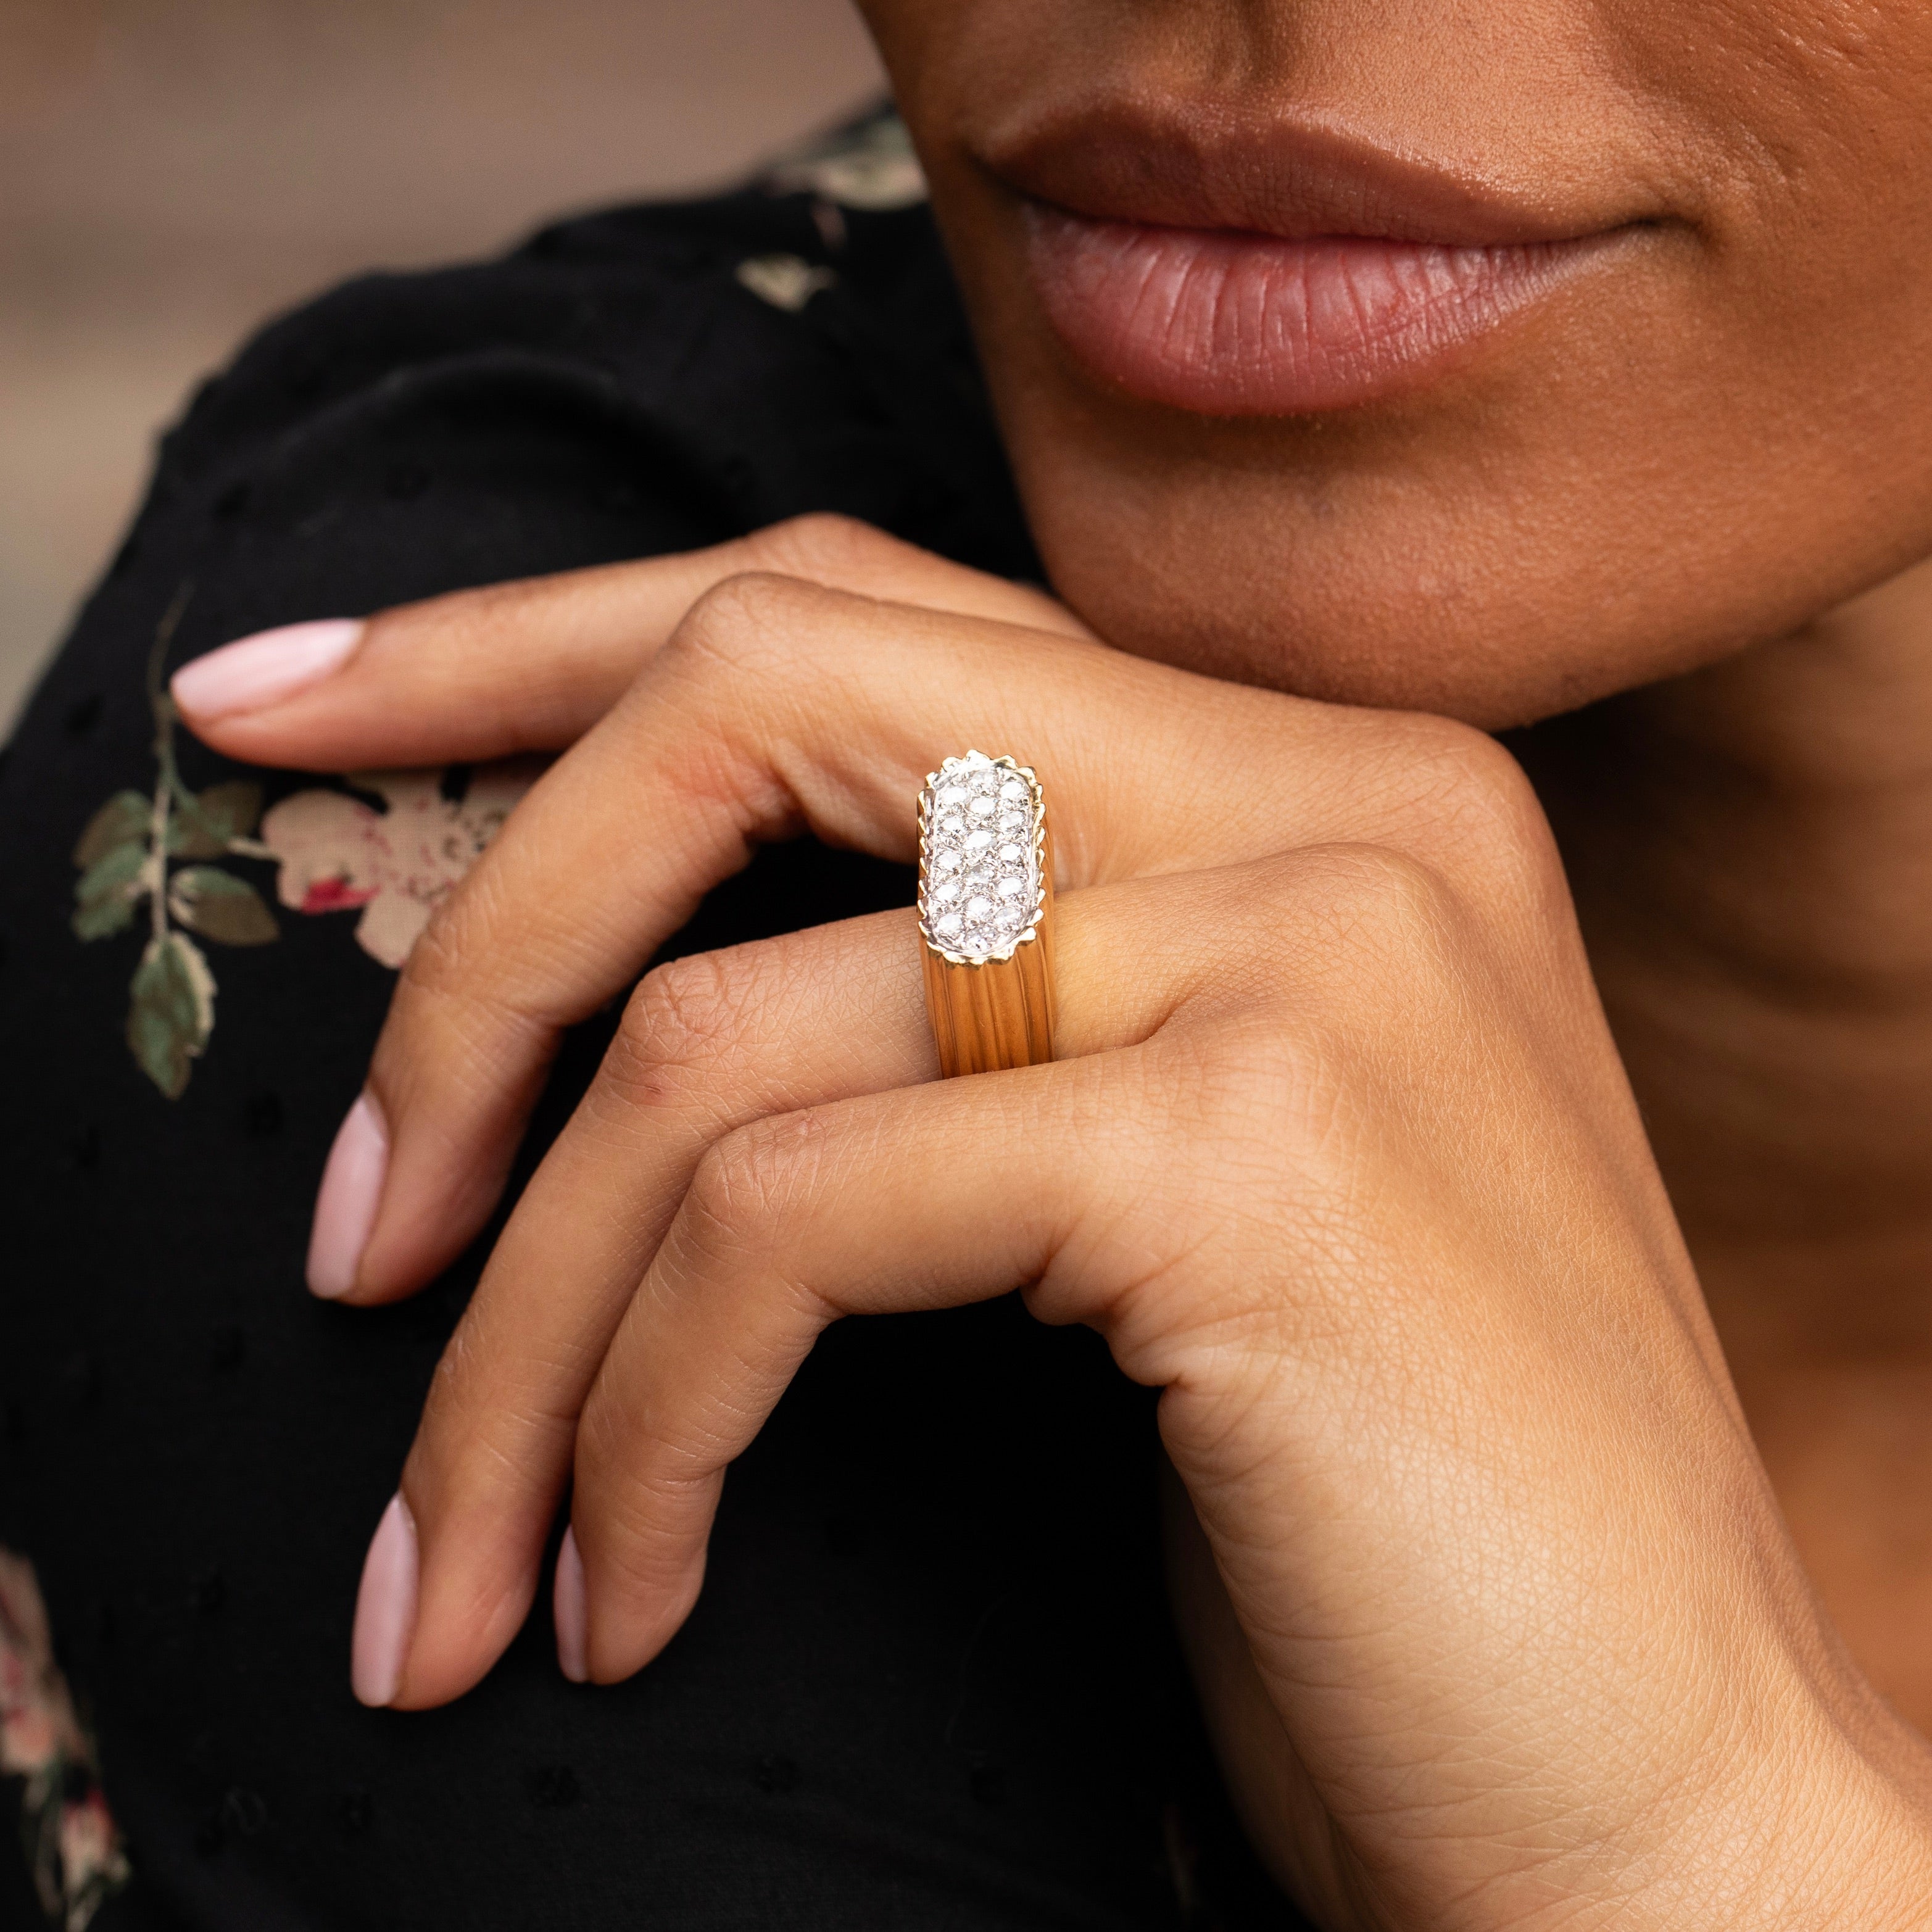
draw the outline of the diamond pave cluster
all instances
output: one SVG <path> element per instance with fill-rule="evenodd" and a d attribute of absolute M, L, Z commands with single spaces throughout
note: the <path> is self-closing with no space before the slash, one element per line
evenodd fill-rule
<path fill-rule="evenodd" d="M 993 760 L 974 750 L 962 758 L 948 758 L 930 778 L 920 801 L 922 842 L 920 896 L 920 922 L 928 938 L 944 952 L 976 961 L 1006 956 L 1040 917 L 1039 790 L 1031 776 L 1007 758 Z"/>

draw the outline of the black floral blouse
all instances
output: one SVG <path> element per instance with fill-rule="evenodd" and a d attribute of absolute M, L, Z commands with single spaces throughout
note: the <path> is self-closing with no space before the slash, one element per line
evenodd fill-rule
<path fill-rule="evenodd" d="M 0 1926 L 310 1932 L 382 1928 L 1131 1928 L 1288 1922 L 1239 1847 L 1166 1623 L 1154 1527 L 1152 1412 L 1089 1335 L 1040 1329 L 1012 1303 L 835 1330 L 728 1483 L 703 1603 L 664 1658 L 625 1686 L 586 1690 L 559 1676 L 544 1610 L 472 1695 L 427 1715 L 364 1711 L 347 1690 L 347 1639 L 361 1559 L 489 1238 L 422 1297 L 380 1312 L 320 1304 L 301 1286 L 309 1205 L 332 1133 L 358 1087 L 398 964 L 532 779 L 531 765 L 315 778 L 233 767 L 178 728 L 165 679 L 184 658 L 270 624 L 361 613 L 444 589 L 709 544 L 806 510 L 841 510 L 984 569 L 1037 573 L 904 130 L 884 115 L 784 162 L 752 189 L 703 202 L 616 209 L 553 227 L 499 262 L 356 282 L 268 328 L 200 394 L 165 442 L 150 497 L 29 709 L 0 772 L 0 1166 L 11 1258 L 0 1297 L 0 1781 L 20 1826 L 19 1868 L 0 1854 Z M 911 898 L 901 870 L 805 844 L 770 852 L 710 899 L 672 951 L 732 942 Z M 593 1022 L 567 1046 L 518 1180 L 568 1114 L 608 1034 Z"/>

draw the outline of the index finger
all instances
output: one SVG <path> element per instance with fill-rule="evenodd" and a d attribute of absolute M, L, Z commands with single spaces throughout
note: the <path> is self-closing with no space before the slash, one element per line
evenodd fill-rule
<path fill-rule="evenodd" d="M 1222 684 L 1076 640 L 766 578 L 738 579 L 706 596 L 620 704 L 544 778 L 434 918 L 407 963 L 372 1064 L 368 1099 L 351 1116 L 324 1181 L 310 1279 L 319 1292 L 372 1301 L 412 1292 L 458 1254 L 490 1214 L 561 1034 L 622 992 L 712 886 L 748 863 L 755 846 L 810 830 L 829 842 L 908 861 L 917 850 L 914 799 L 941 752 L 979 745 L 1040 760 L 1050 790 L 1058 883 L 1067 886 L 1238 862 L 1302 842 L 1383 837 L 1442 847 L 1454 837 L 1459 808 L 1447 782 L 1426 767 L 1462 728 L 1335 708 Z M 1420 814 L 1411 800 L 1418 785 L 1435 794 Z M 1401 756 L 1403 782 L 1378 768 Z"/>
<path fill-rule="evenodd" d="M 170 688 L 186 722 L 210 746 L 241 761 L 280 768 L 340 771 L 476 762 L 571 745 L 610 709 L 694 603 L 721 582 L 745 573 L 770 572 L 914 606 L 948 610 L 1072 637 L 1090 634 L 1045 592 L 950 562 L 847 518 L 804 516 L 707 549 L 465 590 L 380 613 L 365 620 L 321 621 L 284 627 L 229 644 L 182 668 Z"/>

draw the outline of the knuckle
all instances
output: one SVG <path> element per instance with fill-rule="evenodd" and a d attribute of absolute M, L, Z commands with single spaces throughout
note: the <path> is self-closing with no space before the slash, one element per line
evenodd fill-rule
<path fill-rule="evenodd" d="M 612 1384 L 608 1378 L 602 1379 L 578 1424 L 574 1456 L 578 1514 L 608 1520 L 615 1514 L 621 1517 L 624 1498 L 634 1492 L 640 1444 L 650 1440 L 650 1418 L 646 1405 L 634 1391 Z"/>
<path fill-rule="evenodd" d="M 1460 923 L 1460 909 L 1450 883 L 1441 869 L 1406 850 L 1379 842 L 1342 846 L 1330 854 L 1330 877 L 1335 911 L 1365 936 L 1387 935 L 1407 951 L 1417 940 L 1430 940 Z"/>
<path fill-rule="evenodd" d="M 649 1602 L 676 1583 L 686 1569 L 692 1540 L 692 1510 L 716 1484 L 709 1472 L 685 1471 L 680 1456 L 669 1472 L 659 1466 L 665 1459 L 662 1446 L 652 1443 L 648 1418 L 610 1408 L 587 1413 L 578 1440 L 572 1515 L 587 1559 L 593 1560 L 603 1585 L 634 1600 Z"/>
<path fill-rule="evenodd" d="M 474 873 L 431 917 L 403 964 L 369 1075 L 394 1128 L 400 1116 L 427 1100 L 438 1118 L 458 1094 L 490 1118 L 523 1105 L 529 1078 L 524 1057 L 548 1058 L 543 1044 L 560 1023 L 553 1006 L 529 983 L 527 935 L 498 915 Z"/>
<path fill-rule="evenodd" d="M 671 664 L 693 659 L 706 666 L 721 665 L 734 674 L 759 673 L 790 663 L 797 655 L 800 618 L 831 594 L 817 584 L 773 571 L 748 571 L 724 578 L 705 590 L 687 610 L 664 649 Z"/>
<path fill-rule="evenodd" d="M 1540 801 L 1521 765 L 1507 748 L 1487 733 L 1448 718 L 1411 716 L 1394 727 L 1412 778 L 1408 788 L 1412 808 L 1467 866 L 1516 882 L 1546 880 L 1555 862 L 1555 848 Z"/>
<path fill-rule="evenodd" d="M 1460 923 L 1461 914 L 1453 888 L 1442 872 L 1422 858 L 1388 843 L 1363 842 L 1312 847 L 1262 862 L 1261 881 L 1250 898 L 1258 916 L 1277 930 L 1286 926 L 1330 943 L 1339 936 L 1354 944 L 1391 943 L 1402 947 Z"/>
<path fill-rule="evenodd" d="M 713 1143 L 700 1160 L 688 1188 L 682 1216 L 686 1237 L 712 1258 L 769 1256 L 782 1246 L 784 1222 L 810 1185 L 823 1136 L 814 1115 L 806 1114 L 765 1118 L 735 1129 Z"/>
<path fill-rule="evenodd" d="M 870 524 L 837 512 L 818 512 L 791 518 L 761 531 L 751 539 L 747 548 L 766 569 L 812 578 L 828 575 L 838 578 L 859 574 L 891 560 L 904 548 L 897 541 Z"/>
<path fill-rule="evenodd" d="M 688 1086 L 690 1076 L 700 1077 L 729 1054 L 740 1040 L 743 1005 L 724 961 L 715 953 L 702 953 L 680 958 L 652 969 L 629 997 L 606 1059 L 604 1076 L 621 1098 L 634 1105 L 649 1105 Z"/>
<path fill-rule="evenodd" d="M 1482 952 L 1480 938 L 1465 900 L 1442 868 L 1388 844 L 1358 843 L 1313 847 L 1262 863 L 1249 899 L 1253 956 L 1267 961 L 1255 1007 L 1280 1028 L 1295 1054 L 1340 1052 L 1346 1040 L 1423 1013 L 1442 1016 L 1462 1001 Z"/>

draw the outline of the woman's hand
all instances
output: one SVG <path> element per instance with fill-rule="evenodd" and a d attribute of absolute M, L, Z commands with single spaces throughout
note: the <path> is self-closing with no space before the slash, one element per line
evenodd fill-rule
<path fill-rule="evenodd" d="M 572 1531 L 556 1582 L 560 1650 L 571 1675 L 614 1682 L 650 1660 L 692 1607 L 720 1484 L 825 1324 L 842 1315 L 947 1306 L 1020 1288 L 1041 1318 L 1095 1327 L 1126 1375 L 1161 1390 L 1160 1427 L 1178 1478 L 1176 1590 L 1210 1717 L 1252 1830 L 1285 1880 L 1335 1926 L 1905 1925 L 1932 1894 L 1923 1754 L 1866 1690 L 1817 1614 L 1759 1468 L 1595 998 L 1556 856 L 1526 782 L 1490 740 L 1438 719 L 1343 710 L 1210 681 L 1108 652 L 1046 599 L 823 524 L 741 550 L 449 598 L 379 620 L 347 668 L 284 706 L 202 724 L 237 756 L 332 766 L 573 746 L 525 801 L 409 961 L 370 1074 L 367 1235 L 340 1285 L 364 1302 L 410 1292 L 452 1258 L 487 1217 L 561 1030 L 612 998 L 755 843 L 802 830 L 896 859 L 914 855 L 913 797 L 940 756 L 975 746 L 1040 769 L 1060 866 L 1058 1062 L 939 1083 L 910 912 L 848 922 L 659 968 L 637 988 L 598 1078 L 518 1204 L 443 1363 L 406 1466 L 390 1551 L 420 1565 L 387 1654 L 358 1658 L 364 1691 L 407 1708 L 453 1697 L 487 1671 L 529 1611 L 548 1524 L 574 1468 Z"/>

